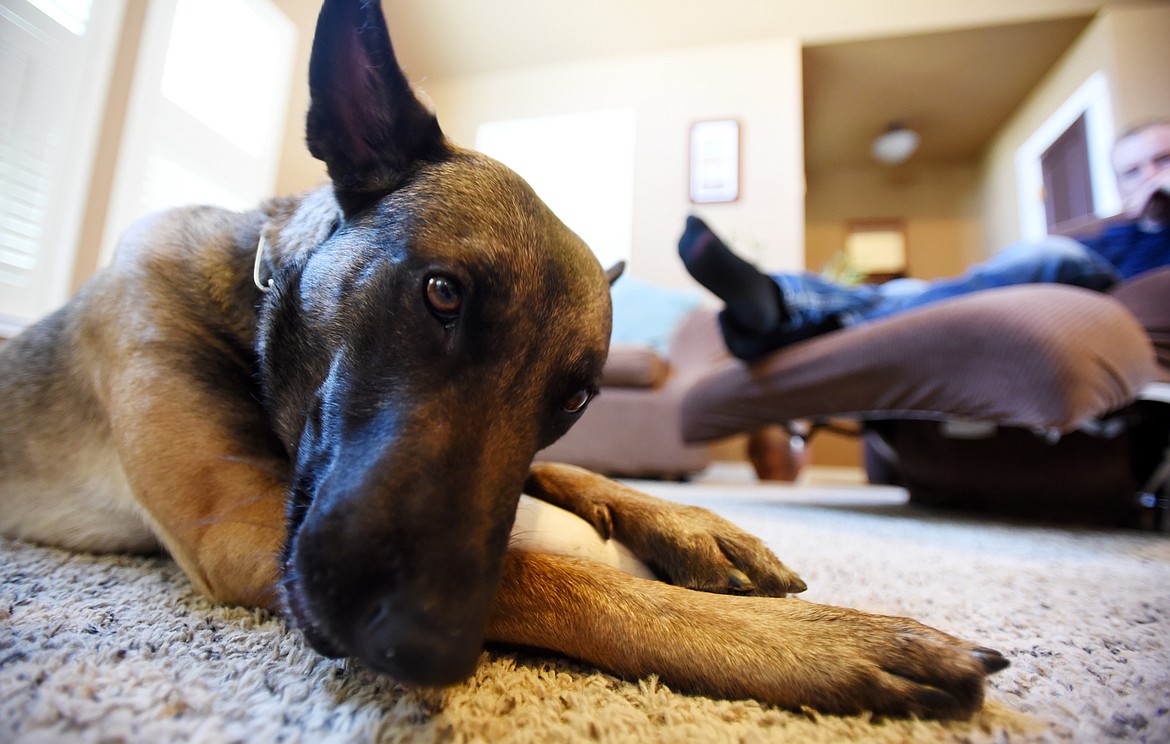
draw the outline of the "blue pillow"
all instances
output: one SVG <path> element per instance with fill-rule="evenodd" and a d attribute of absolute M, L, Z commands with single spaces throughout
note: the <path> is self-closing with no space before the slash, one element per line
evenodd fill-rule
<path fill-rule="evenodd" d="M 613 306 L 613 330 L 610 343 L 648 344 L 664 356 L 668 351 L 668 346 L 671 335 L 682 319 L 700 303 L 702 297 L 700 292 L 667 288 L 646 282 L 629 275 L 624 275 L 616 281 L 611 290 Z"/>

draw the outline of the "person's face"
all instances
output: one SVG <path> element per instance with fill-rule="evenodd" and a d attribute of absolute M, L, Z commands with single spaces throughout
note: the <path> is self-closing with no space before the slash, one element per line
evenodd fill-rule
<path fill-rule="evenodd" d="M 1143 206 L 1159 188 L 1164 188 L 1170 175 L 1170 124 L 1158 124 L 1123 139 L 1116 144 L 1113 153 L 1113 164 L 1117 178 L 1119 192 L 1126 205 L 1139 206 L 1134 202 L 1140 202 Z"/>

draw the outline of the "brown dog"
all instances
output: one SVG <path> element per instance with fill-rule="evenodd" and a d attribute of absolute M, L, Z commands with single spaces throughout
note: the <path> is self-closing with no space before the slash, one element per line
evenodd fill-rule
<path fill-rule="evenodd" d="M 398 69 L 376 1 L 327 0 L 319 21 L 310 72 L 309 148 L 328 165 L 332 186 L 239 215 L 207 207 L 178 210 L 144 219 L 123 238 L 116 260 L 64 307 L 0 349 L 0 532 L 86 551 L 168 550 L 200 591 L 221 602 L 265 606 L 286 612 L 322 654 L 352 656 L 405 682 L 446 685 L 470 674 L 486 639 L 554 650 L 630 678 L 653 674 L 682 689 L 826 711 L 963 716 L 980 706 L 985 675 L 1007 664 L 1003 658 L 906 619 L 875 616 L 783 598 L 804 585 L 756 539 L 708 512 L 662 502 L 572 467 L 531 464 L 534 454 L 569 429 L 594 393 L 607 352 L 610 318 L 607 276 L 582 242 L 555 218 L 521 179 L 498 163 L 447 142 Z M 508 550 L 521 492 L 568 510 L 620 543 L 663 581 L 649 580 L 533 542 Z"/>

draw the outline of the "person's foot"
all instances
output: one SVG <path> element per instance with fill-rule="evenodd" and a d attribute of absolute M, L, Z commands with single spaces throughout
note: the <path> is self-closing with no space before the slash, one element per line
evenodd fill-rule
<path fill-rule="evenodd" d="M 726 308 L 718 316 L 719 326 L 726 346 L 732 355 L 746 362 L 752 362 L 786 346 L 840 329 L 843 325 L 833 316 L 822 323 L 788 327 L 780 326 L 765 334 L 757 333 L 742 326 Z"/>
<path fill-rule="evenodd" d="M 710 229 L 703 221 L 693 215 L 686 220 L 686 228 L 678 243 L 679 254 L 688 271 L 697 281 L 725 302 L 728 312 L 741 329 L 758 334 L 769 334 L 788 319 L 779 289 L 772 279 L 732 252 Z"/>

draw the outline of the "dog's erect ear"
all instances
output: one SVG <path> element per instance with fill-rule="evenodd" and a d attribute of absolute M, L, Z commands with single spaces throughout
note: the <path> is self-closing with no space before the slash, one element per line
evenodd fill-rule
<path fill-rule="evenodd" d="M 623 273 L 626 267 L 626 261 L 619 261 L 608 269 L 605 272 L 609 284 L 612 286 Z"/>
<path fill-rule="evenodd" d="M 307 118 L 306 137 L 310 152 L 325 163 L 345 214 L 355 213 L 377 197 L 394 189 L 419 163 L 441 161 L 449 152 L 436 118 L 415 96 L 395 57 L 378 0 L 324 0 L 313 43 L 309 79 L 311 101 Z"/>

